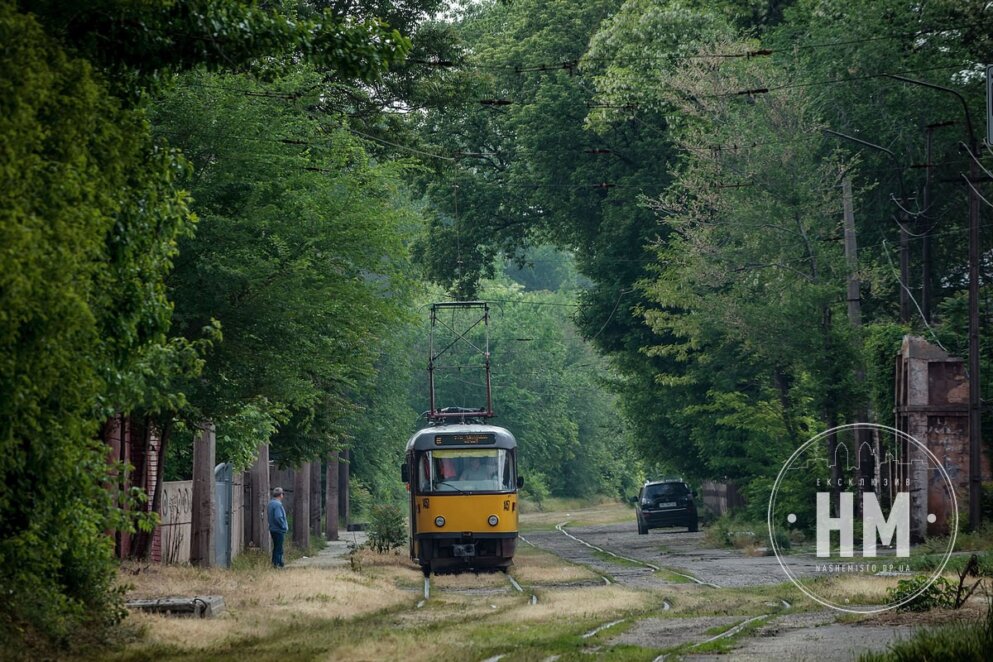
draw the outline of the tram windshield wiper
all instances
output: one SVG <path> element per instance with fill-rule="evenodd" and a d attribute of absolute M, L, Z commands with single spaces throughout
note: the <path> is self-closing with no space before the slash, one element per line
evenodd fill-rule
<path fill-rule="evenodd" d="M 447 481 L 435 481 L 434 485 L 436 488 L 440 485 L 447 485 L 456 491 L 465 494 L 469 493 L 463 490 L 451 483 Z"/>

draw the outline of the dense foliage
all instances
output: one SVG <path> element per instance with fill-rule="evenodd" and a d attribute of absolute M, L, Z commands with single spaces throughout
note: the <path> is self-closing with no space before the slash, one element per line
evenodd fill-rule
<path fill-rule="evenodd" d="M 58 642 L 84 628 L 96 636 L 122 615 L 113 585 L 112 540 L 105 531 L 133 526 L 117 508 L 133 495 L 112 496 L 113 473 L 96 438 L 104 421 L 114 413 L 177 411 L 187 405 L 180 384 L 200 371 L 203 344 L 168 335 L 172 308 L 165 283 L 182 237 L 191 235 L 194 221 L 182 183 L 191 174 L 176 150 L 152 134 L 142 98 L 168 81 L 171 73 L 200 66 L 215 68 L 247 67 L 258 58 L 313 55 L 313 61 L 342 75 L 370 77 L 405 53 L 407 41 L 377 23 L 340 22 L 330 13 L 280 13 L 230 0 L 194 2 L 18 2 L 0 2 L 0 88 L 0 363 L 0 590 L 0 633 L 24 640 Z"/>
<path fill-rule="evenodd" d="M 467 154 L 464 167 L 430 189 L 443 205 L 421 256 L 435 280 L 470 293 L 499 253 L 517 257 L 532 243 L 550 241 L 575 254 L 579 271 L 593 282 L 575 319 L 583 333 L 610 357 L 620 377 L 614 385 L 642 458 L 698 478 L 734 478 L 749 484 L 752 495 L 766 494 L 779 457 L 820 429 L 854 419 L 866 408 L 881 422 L 892 422 L 892 357 L 906 331 L 939 340 L 954 354 L 965 356 L 966 173 L 970 157 L 960 149 L 966 123 L 956 97 L 894 79 L 892 75 L 921 78 L 963 93 L 975 123 L 982 105 L 982 64 L 990 59 L 990 42 L 980 26 L 990 10 L 983 2 L 941 2 L 920 6 L 884 1 L 865 8 L 844 0 L 756 3 L 653 2 L 632 0 L 610 3 L 485 2 L 465 11 L 459 22 L 466 44 L 457 68 L 467 80 L 462 111 L 430 114 L 416 121 L 442 154 Z M 862 298 L 862 329 L 852 326 L 846 313 L 840 182 L 852 179 Z M 925 144 L 924 125 L 951 120 L 957 124 L 933 129 L 930 177 L 925 194 Z M 906 228 L 909 282 L 899 283 L 900 225 Z M 826 132 L 826 128 L 885 147 L 878 149 Z M 901 289 L 910 293 L 903 320 L 898 307 Z M 990 364 L 992 345 L 983 340 L 983 363 Z M 986 261 L 983 288 L 993 276 Z"/>
<path fill-rule="evenodd" d="M 244 469 L 279 428 L 273 453 L 284 466 L 323 457 L 334 448 L 344 419 L 355 410 L 351 398 L 371 376 L 379 344 L 410 299 L 404 233 L 418 226 L 401 186 L 404 165 L 372 162 L 340 116 L 311 117 L 308 106 L 319 102 L 322 76 L 297 66 L 285 75 L 274 73 L 264 87 L 248 76 L 188 74 L 157 104 L 153 118 L 159 131 L 187 154 L 192 164 L 187 185 L 199 220 L 196 235 L 185 240 L 167 286 L 175 304 L 174 331 L 193 341 L 214 321 L 224 337 L 207 356 L 202 376 L 180 386 L 189 401 L 182 414 L 189 421 L 213 419 L 221 435 L 219 457 Z M 309 93 L 290 102 L 276 94 L 310 89 Z"/>
<path fill-rule="evenodd" d="M 357 502 L 366 507 L 404 497 L 397 469 L 405 441 L 426 408 L 427 304 L 441 299 L 490 299 L 495 419 L 519 438 L 521 471 L 531 497 L 630 494 L 643 476 L 677 471 L 690 479 L 737 479 L 759 514 L 781 458 L 813 433 L 865 414 L 888 423 L 893 401 L 892 359 L 905 332 L 921 334 L 960 356 L 966 355 L 966 208 L 969 185 L 983 191 L 982 228 L 988 230 L 990 151 L 979 154 L 979 182 L 963 179 L 971 163 L 963 105 L 971 111 L 973 136 L 981 130 L 982 64 L 993 60 L 989 3 L 975 0 L 858 3 L 851 0 L 527 0 L 444 3 L 439 0 L 144 0 L 0 1 L 0 440 L 0 633 L 57 643 L 119 619 L 108 530 L 134 527 L 120 507 L 142 494 L 108 496 L 125 467 L 110 467 L 96 438 L 108 417 L 122 413 L 155 422 L 169 448 L 166 477 L 187 477 L 194 425 L 211 419 L 218 430 L 218 459 L 245 468 L 267 444 L 279 465 L 294 466 L 348 446 Z M 852 182 L 862 324 L 848 319 L 840 183 Z M 478 405 L 478 375 L 456 374 L 439 387 L 440 405 Z M 983 231 L 982 327 L 991 328 L 992 235 Z M 993 345 L 983 332 L 983 402 L 991 396 Z M 893 76 L 926 80 L 963 96 L 927 89 Z"/>

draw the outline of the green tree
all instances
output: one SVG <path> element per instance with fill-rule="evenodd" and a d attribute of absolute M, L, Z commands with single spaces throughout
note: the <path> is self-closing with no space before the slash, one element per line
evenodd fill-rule
<path fill-rule="evenodd" d="M 112 499 L 105 450 L 95 440 L 103 421 L 113 413 L 138 414 L 173 411 L 186 403 L 178 384 L 200 369 L 199 347 L 167 334 L 171 311 L 164 281 L 175 257 L 178 240 L 192 229 L 187 197 L 177 183 L 188 176 L 185 162 L 150 132 L 141 104 L 177 72 L 203 65 L 214 68 L 248 67 L 260 57 L 308 57 L 341 74 L 373 78 L 387 65 L 402 58 L 409 44 L 379 22 L 342 23 L 326 13 L 305 18 L 292 9 L 282 12 L 230 0 L 136 2 L 118 1 L 17 3 L 0 1 L 2 97 L 0 101 L 0 198 L 0 344 L 0 479 L 0 581 L 5 597 L 0 622 L 4 640 L 64 643 L 82 631 L 94 637 L 123 615 L 114 588 L 109 529 L 132 527 Z"/>
<path fill-rule="evenodd" d="M 0 185 L 0 310 L 0 481 L 0 582 L 5 594 L 0 623 L 4 638 L 16 634 L 59 641 L 85 624 L 100 627 L 121 617 L 113 589 L 112 542 L 104 533 L 108 528 L 126 527 L 104 487 L 109 475 L 105 451 L 95 439 L 102 421 L 115 411 L 179 401 L 179 395 L 163 393 L 155 380 L 185 367 L 195 369 L 196 358 L 181 344 L 164 340 L 170 310 L 161 282 L 174 257 L 176 238 L 191 227 L 185 196 L 173 186 L 183 166 L 174 153 L 151 139 L 143 115 L 120 104 L 87 61 L 72 57 L 48 36 L 34 18 L 17 12 L 9 2 L 0 4 L 0 38 L 6 46 L 0 64 L 4 90 L 0 104 Z"/>
<path fill-rule="evenodd" d="M 241 438 L 229 437 L 222 454 L 243 467 L 277 427 L 275 454 L 281 463 L 292 464 L 326 455 L 343 438 L 345 420 L 356 411 L 354 397 L 373 376 L 379 338 L 402 316 L 410 283 L 405 271 L 405 233 L 417 227 L 417 216 L 407 210 L 401 182 L 404 165 L 372 162 L 344 121 L 314 120 L 306 108 L 320 97 L 321 75 L 298 66 L 294 72 L 261 85 L 249 76 L 189 74 L 156 106 L 156 127 L 190 156 L 193 176 L 187 181 L 199 218 L 197 235 L 186 239 L 169 282 L 176 331 L 192 339 L 216 319 L 225 337 L 207 357 L 202 377 L 183 385 L 189 399 L 184 418 L 213 420 L 223 433 L 225 423 L 261 417 Z M 285 100 L 282 90 L 314 89 L 298 102 Z"/>

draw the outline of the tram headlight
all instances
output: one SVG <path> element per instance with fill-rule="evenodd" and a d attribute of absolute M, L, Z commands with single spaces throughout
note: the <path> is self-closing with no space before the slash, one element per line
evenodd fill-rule
<path fill-rule="evenodd" d="M 489 525 L 492 526 L 496 526 L 499 522 L 499 518 L 495 515 L 490 515 L 487 520 Z"/>
<path fill-rule="evenodd" d="M 444 517 L 443 516 L 439 516 L 435 518 L 434 522 L 437 527 L 442 527 L 445 525 L 446 521 Z"/>

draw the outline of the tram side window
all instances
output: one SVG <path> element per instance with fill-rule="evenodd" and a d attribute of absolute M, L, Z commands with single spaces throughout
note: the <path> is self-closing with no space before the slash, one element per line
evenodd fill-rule
<path fill-rule="evenodd" d="M 420 492 L 426 492 L 431 491 L 431 462 L 430 453 L 423 453 L 420 458 L 418 472 L 419 481 L 418 486 Z"/>
<path fill-rule="evenodd" d="M 501 490 L 513 490 L 516 486 L 516 482 L 514 476 L 514 456 L 509 453 L 503 453 L 499 458 L 502 467 L 501 476 Z"/>

